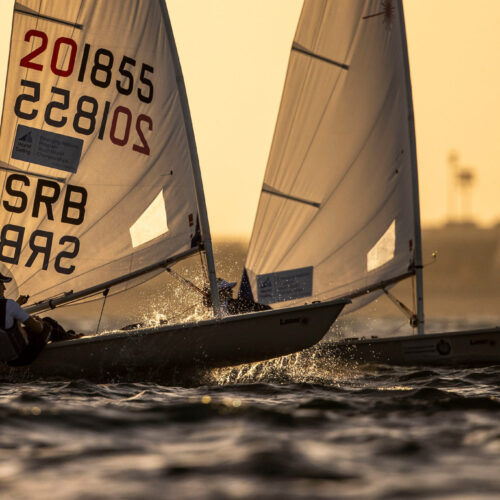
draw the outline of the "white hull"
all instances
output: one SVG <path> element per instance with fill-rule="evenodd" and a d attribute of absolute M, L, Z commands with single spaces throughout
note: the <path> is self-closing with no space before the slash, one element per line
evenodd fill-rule
<path fill-rule="evenodd" d="M 15 380 L 42 378 L 86 379 L 96 381 L 134 380 L 140 381 L 157 380 L 167 381 L 189 379 L 209 368 L 229 366 L 268 359 L 292 353 L 314 345 L 323 337 L 348 301 L 340 300 L 286 309 L 265 311 L 230 317 L 223 319 L 126 332 L 120 331 L 108 333 L 100 336 L 49 344 L 36 361 L 27 367 L 18 368 L 0 367 L 0 377 Z"/>
<path fill-rule="evenodd" d="M 347 339 L 326 345 L 325 349 L 333 356 L 344 361 L 359 363 L 374 363 L 405 366 L 456 366 L 475 365 L 480 366 L 500 364 L 500 326 L 489 329 L 462 331 L 390 338 L 360 339 Z"/>

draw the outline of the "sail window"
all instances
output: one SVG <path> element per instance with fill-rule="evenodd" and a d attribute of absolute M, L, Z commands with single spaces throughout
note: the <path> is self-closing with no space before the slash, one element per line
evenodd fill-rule
<path fill-rule="evenodd" d="M 129 229 L 132 241 L 132 246 L 135 248 L 148 242 L 164 234 L 168 231 L 167 220 L 167 216 L 165 204 L 163 196 L 163 191 L 161 191 L 150 205 Z"/>
<path fill-rule="evenodd" d="M 387 230 L 367 254 L 367 270 L 370 272 L 382 266 L 394 258 L 395 250 L 396 236 L 395 219 L 393 221 Z"/>

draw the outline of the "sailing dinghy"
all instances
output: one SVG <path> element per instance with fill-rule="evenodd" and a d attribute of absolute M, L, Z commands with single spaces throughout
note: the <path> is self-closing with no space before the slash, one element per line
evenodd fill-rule
<path fill-rule="evenodd" d="M 31 296 L 28 313 L 43 313 L 87 298 L 117 294 L 136 280 L 150 278 L 178 261 L 202 252 L 206 262 L 216 318 L 196 323 L 114 332 L 49 345 L 32 365 L 23 369 L 0 368 L 1 376 L 86 378 L 96 380 L 139 380 L 160 379 L 172 372 L 226 366 L 266 359 L 294 352 L 317 343 L 349 300 L 343 299 L 224 318 L 220 315 L 210 232 L 192 125 L 181 69 L 165 2 L 159 0 L 22 0 L 15 2 L 10 53 L 0 136 L 1 221 L 0 226 L 0 272 L 14 278 L 5 295 L 15 299 L 19 290 Z"/>
<path fill-rule="evenodd" d="M 407 312 L 418 335 L 397 338 L 347 339 L 322 346 L 323 351 L 349 361 L 417 365 L 500 364 L 500 328 L 475 331 L 424 334 L 423 273 L 415 132 L 408 57 L 402 0 L 305 0 L 292 47 L 282 100 L 245 267 L 244 284 L 239 293 L 278 308 L 334 297 L 353 300 L 343 313 L 362 307 L 385 293 Z M 415 279 L 416 309 L 414 314 L 388 291 L 392 285 L 407 278 Z M 292 300 L 283 290 L 291 279 L 301 284 Z"/>

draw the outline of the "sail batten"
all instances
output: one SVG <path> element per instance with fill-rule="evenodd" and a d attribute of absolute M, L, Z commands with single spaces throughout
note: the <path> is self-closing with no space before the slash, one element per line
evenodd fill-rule
<path fill-rule="evenodd" d="M 276 307 L 341 297 L 354 297 L 350 311 L 369 299 L 363 290 L 380 290 L 376 284 L 398 282 L 400 276 L 414 275 L 416 230 L 414 223 L 413 172 L 416 166 L 411 153 L 412 130 L 408 120 L 409 98 L 406 81 L 404 41 L 400 27 L 401 18 L 392 11 L 402 9 L 401 2 L 390 0 L 326 0 L 322 2 L 305 0 L 291 50 L 284 90 L 245 268 L 253 295 L 270 298 L 266 301 Z M 268 196 L 268 185 L 277 193 L 289 193 L 301 200 L 321 200 L 321 205 L 315 210 L 303 203 L 291 203 L 281 196 Z M 289 287 L 292 281 L 298 289 L 283 293 L 276 288 L 282 285 Z M 366 17 L 381 12 L 389 5 L 391 16 Z M 328 64 L 314 55 L 345 65 Z M 259 295 L 260 287 L 266 285 L 266 293 Z M 313 269 L 308 276 L 301 269 Z M 282 276 L 293 276 L 286 283 Z M 377 297 L 376 291 L 367 295 Z"/>
<path fill-rule="evenodd" d="M 54 180 L 61 183 L 65 182 L 65 179 L 61 177 L 58 177 L 45 174 L 36 173 L 25 170 L 7 165 L 0 162 L 0 169 L 5 171 L 10 172 L 22 173 L 28 176 L 47 179 Z"/>
<path fill-rule="evenodd" d="M 23 6 L 16 3 L 14 7 L 14 12 L 20 14 L 27 15 L 39 18 L 45 20 L 65 25 L 73 27 L 77 29 L 83 29 L 83 25 L 75 23 L 70 22 L 65 20 L 53 17 L 43 15 L 38 12 Z"/>
<path fill-rule="evenodd" d="M 299 53 L 306 55 L 324 62 L 328 63 L 346 70 L 348 70 L 349 66 L 345 64 L 328 58 L 315 53 L 306 49 L 306 48 L 294 43 L 292 46 L 292 50 Z"/>
<path fill-rule="evenodd" d="M 321 205 L 320 203 L 309 200 L 304 199 L 280 192 L 274 189 L 270 186 L 264 185 L 261 191 L 271 195 L 282 197 L 289 200 L 319 208 Z"/>

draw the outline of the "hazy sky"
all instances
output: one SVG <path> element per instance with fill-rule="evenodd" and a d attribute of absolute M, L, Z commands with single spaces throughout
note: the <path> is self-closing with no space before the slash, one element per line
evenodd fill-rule
<path fill-rule="evenodd" d="M 302 4 L 302 0 L 167 0 L 184 72 L 196 135 L 212 231 L 216 235 L 248 235 L 251 231 L 281 95 L 291 42 Z M 473 214 L 482 225 L 500 222 L 500 56 L 500 0 L 404 0 L 416 120 L 422 216 L 423 223 L 429 225 L 443 222 L 452 208 L 457 213 L 458 199 L 450 198 L 451 172 L 447 164 L 448 152 L 453 149 L 459 153 L 459 165 L 473 168 L 476 175 L 470 200 Z M 12 4 L 12 0 L 0 0 L 1 29 L 0 37 L 0 81 L 3 82 L 7 63 Z"/>

